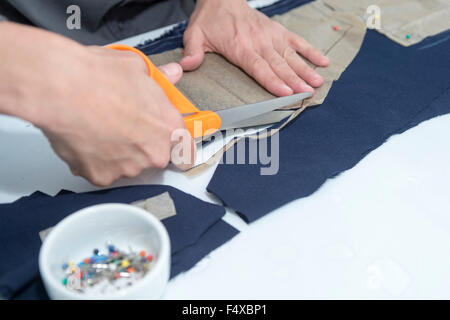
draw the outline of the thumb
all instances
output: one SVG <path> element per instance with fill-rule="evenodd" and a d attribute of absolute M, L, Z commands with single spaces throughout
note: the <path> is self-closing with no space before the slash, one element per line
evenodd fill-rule
<path fill-rule="evenodd" d="M 204 41 L 204 36 L 200 28 L 195 28 L 186 31 L 184 37 L 184 42 L 185 48 L 184 53 L 185 57 L 180 60 L 180 64 L 185 71 L 189 71 L 197 69 L 202 63 L 204 59 L 204 47 L 203 49 Z"/>
<path fill-rule="evenodd" d="M 170 64 L 163 65 L 158 67 L 160 70 L 172 84 L 176 84 L 181 78 L 183 74 L 183 70 L 181 66 L 177 63 L 168 63 Z"/>

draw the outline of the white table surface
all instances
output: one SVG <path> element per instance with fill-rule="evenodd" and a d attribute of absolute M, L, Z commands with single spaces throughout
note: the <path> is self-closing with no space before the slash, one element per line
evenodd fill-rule
<path fill-rule="evenodd" d="M 372 152 L 355 167 L 326 182 L 319 190 L 309 197 L 291 202 L 249 225 L 229 209 L 224 219 L 241 231 L 235 238 L 214 251 L 190 270 L 176 277 L 169 282 L 164 299 L 273 299 L 332 298 L 385 299 L 414 298 L 450 298 L 450 114 L 424 122 L 402 134 L 391 137 L 384 145 Z M 41 132 L 26 122 L 6 116 L 0 116 L 0 203 L 9 202 L 38 190 L 55 195 L 61 188 L 79 192 L 97 189 L 81 178 L 72 176 L 66 164 L 57 157 Z M 168 184 L 210 202 L 216 201 L 205 189 L 214 171 L 213 167 L 199 176 L 192 178 L 171 170 L 148 170 L 137 178 L 119 180 L 113 186 L 136 184 Z"/>

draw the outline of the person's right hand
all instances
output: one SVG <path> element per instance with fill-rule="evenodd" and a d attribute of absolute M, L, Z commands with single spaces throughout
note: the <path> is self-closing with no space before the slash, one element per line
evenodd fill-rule
<path fill-rule="evenodd" d="M 10 100 L 15 104 L 15 111 L 9 113 L 30 121 L 44 132 L 56 153 L 69 165 L 73 174 L 83 176 L 95 185 L 106 186 L 121 177 L 134 177 L 148 167 L 165 168 L 171 159 L 171 149 L 180 141 L 172 141 L 171 136 L 175 130 L 185 128 L 182 116 L 168 100 L 161 88 L 148 75 L 147 67 L 141 57 L 134 53 L 118 51 L 97 47 L 85 47 L 65 38 L 32 28 L 9 24 L 9 30 L 15 41 L 13 46 L 5 47 L 6 54 L 10 51 L 9 64 L 0 66 L 0 74 L 10 80 L 9 90 L 16 96 Z M 178 64 L 170 64 L 160 68 L 173 83 L 181 78 L 182 70 Z M 183 139 L 184 150 L 188 150 L 189 162 L 176 164 L 186 169 L 194 162 L 195 152 L 195 145 L 190 135 L 188 139 Z"/>

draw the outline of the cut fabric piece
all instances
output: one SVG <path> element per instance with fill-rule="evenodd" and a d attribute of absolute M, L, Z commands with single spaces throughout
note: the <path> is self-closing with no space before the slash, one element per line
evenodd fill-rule
<path fill-rule="evenodd" d="M 450 83 L 448 75 L 450 64 L 448 57 L 450 50 L 450 31 L 425 39 L 422 43 L 404 48 L 375 31 L 369 30 L 359 54 L 331 89 L 329 94 L 321 106 L 307 109 L 298 117 L 279 132 L 279 172 L 275 175 L 260 176 L 260 169 L 265 166 L 260 163 L 256 165 L 245 164 L 235 165 L 220 164 L 214 174 L 207 189 L 221 199 L 224 204 L 235 210 L 248 221 L 252 222 L 279 207 L 293 200 L 308 196 L 317 190 L 325 181 L 354 166 L 367 154 L 382 144 L 391 136 L 404 131 L 427 119 L 450 112 Z M 239 141 L 245 144 L 245 150 L 249 149 L 249 139 Z M 268 144 L 270 149 L 270 138 Z"/>
<path fill-rule="evenodd" d="M 365 24 L 354 15 L 340 12 L 335 12 L 318 0 L 295 9 L 283 15 L 275 16 L 274 19 L 282 24 L 289 30 L 303 37 L 321 51 L 328 55 L 330 59 L 330 66 L 326 68 L 317 68 L 318 73 L 324 77 L 325 81 L 324 85 L 316 90 L 315 96 L 305 101 L 306 106 L 321 104 L 333 81 L 338 79 L 340 75 L 358 52 L 365 34 Z M 194 71 L 185 73 L 182 79 L 176 85 L 191 102 L 201 110 L 209 110 L 216 111 L 268 100 L 276 97 L 263 88 L 254 80 L 239 68 L 233 65 L 221 56 L 213 53 L 207 53 L 204 61 L 200 68 Z M 180 48 L 165 53 L 149 56 L 156 65 L 160 65 L 175 61 L 179 61 L 183 56 Z M 271 123 L 261 119 L 260 125 Z M 333 30 L 333 26 L 339 26 L 338 32 Z M 292 108 L 299 108 L 298 104 Z"/>
<path fill-rule="evenodd" d="M 368 22 L 370 26 L 375 26 L 379 18 L 380 29 L 376 30 L 384 34 L 392 40 L 405 46 L 409 46 L 417 43 L 429 36 L 432 36 L 450 29 L 450 1 L 446 0 L 365 0 L 360 1 L 348 0 L 322 0 L 328 5 L 336 10 L 344 11 L 357 14 L 364 22 Z M 381 10 L 380 15 L 373 11 L 371 6 L 378 6 Z"/>
<path fill-rule="evenodd" d="M 181 254 L 187 247 L 204 246 L 203 236 L 207 235 L 208 241 L 212 241 L 207 231 L 218 229 L 214 234 L 216 237 L 213 242 L 218 245 L 223 244 L 239 232 L 229 225 L 216 227 L 225 213 L 224 207 L 205 202 L 169 186 L 148 185 L 142 186 L 124 187 L 85 193 L 79 193 L 63 192 L 54 197 L 38 192 L 9 204 L 0 204 L 0 245 L 2 249 L 0 253 L 0 295 L 5 298 L 13 298 L 29 294 L 37 287 L 35 281 L 39 281 L 38 258 L 41 241 L 38 232 L 55 225 L 66 216 L 85 207 L 102 203 L 129 203 L 155 196 L 168 192 L 174 202 L 177 214 L 162 221 L 168 231 L 171 243 L 171 255 L 179 254 L 180 258 L 185 256 Z M 196 258 L 200 259 L 209 252 L 210 245 L 204 248 L 196 248 L 197 255 L 193 257 L 189 256 L 185 261 L 178 257 L 176 270 L 189 270 Z"/>

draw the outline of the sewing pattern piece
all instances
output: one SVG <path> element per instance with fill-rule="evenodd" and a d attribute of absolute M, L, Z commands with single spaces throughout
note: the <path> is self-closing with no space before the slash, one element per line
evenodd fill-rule
<path fill-rule="evenodd" d="M 176 215 L 176 209 L 173 200 L 168 192 L 165 192 L 160 195 L 143 200 L 131 203 L 131 204 L 141 208 L 147 211 L 156 217 L 160 220 L 162 220 L 170 217 Z"/>
<path fill-rule="evenodd" d="M 260 170 L 265 164 L 219 164 L 207 188 L 211 192 L 221 199 L 223 203 L 240 213 L 247 221 L 252 222 L 292 200 L 308 196 L 317 190 L 325 181 L 354 166 L 367 154 L 382 144 L 392 135 L 403 132 L 423 121 L 450 112 L 450 83 L 448 79 L 450 43 L 450 31 L 425 39 L 421 43 L 408 47 L 402 47 L 376 31 L 368 30 L 362 47 L 359 54 L 331 89 L 323 104 L 314 108 L 308 108 L 279 132 L 279 172 L 275 175 L 261 175 Z M 243 139 L 238 143 L 243 143 L 247 152 L 251 139 Z M 271 142 L 269 137 L 267 143 L 270 151 Z M 237 146 L 233 146 L 225 155 L 232 150 L 236 150 Z"/>
<path fill-rule="evenodd" d="M 335 10 L 353 13 L 359 16 L 370 28 L 374 28 L 392 40 L 404 46 L 409 46 L 418 43 L 427 37 L 432 36 L 450 29 L 450 1 L 446 0 L 429 0 L 425 1 L 419 0 L 362 0 L 358 1 L 348 0 L 322 0 L 329 6 Z"/>
<path fill-rule="evenodd" d="M 319 1 L 315 1 L 302 6 L 282 15 L 275 16 L 273 19 L 284 25 L 288 29 L 300 35 L 320 50 L 328 55 L 331 62 L 329 67 L 315 69 L 325 78 L 325 83 L 321 88 L 317 89 L 314 98 L 306 100 L 306 106 L 321 104 L 333 82 L 338 79 L 340 75 L 357 54 L 365 34 L 365 24 L 353 14 L 335 12 Z M 233 65 L 219 55 L 212 53 L 207 53 L 204 61 L 201 67 L 195 71 L 186 72 L 177 86 L 200 110 L 209 110 L 216 111 L 276 98 L 263 88 L 254 80 L 239 68 Z M 180 48 L 160 54 L 152 55 L 149 57 L 156 65 L 160 65 L 175 61 L 179 61 L 183 56 Z M 332 25 L 340 25 L 340 31 L 336 32 L 332 30 Z M 270 123 L 261 119 L 260 125 Z M 292 107 L 297 109 L 299 105 Z"/>
<path fill-rule="evenodd" d="M 124 187 L 85 193 L 60 192 L 55 198 L 38 191 L 9 204 L 0 204 L 0 245 L 2 249 L 0 253 L 0 294 L 3 298 L 12 299 L 28 299 L 47 298 L 39 276 L 38 257 L 41 242 L 39 232 L 55 225 L 68 215 L 85 207 L 102 203 L 130 203 L 162 194 L 167 192 L 173 200 L 177 214 L 162 220 L 169 234 L 171 245 L 171 254 L 176 264 L 172 266 L 171 277 L 192 267 L 200 260 L 214 249 L 231 239 L 238 231 L 227 223 L 221 220 L 225 212 L 223 207 L 205 202 L 172 187 L 159 185 L 145 185 L 141 186 Z"/>
<path fill-rule="evenodd" d="M 285 124 L 294 119 L 306 107 L 322 103 L 332 85 L 351 62 L 359 50 L 365 34 L 366 26 L 356 15 L 342 12 L 336 12 L 328 7 L 322 1 L 314 1 L 303 5 L 284 14 L 273 16 L 274 20 L 282 24 L 288 29 L 300 35 L 328 56 L 331 62 L 328 68 L 318 68 L 309 63 L 325 80 L 323 85 L 317 89 L 313 98 L 303 101 L 301 105 L 297 105 L 285 108 L 295 110 L 288 119 L 285 111 L 275 111 L 254 119 L 252 123 L 246 122 L 244 127 L 265 125 L 285 120 Z M 207 53 L 201 67 L 194 72 L 186 72 L 176 87 L 201 110 L 209 110 L 216 111 L 276 98 L 241 70 L 219 55 L 212 53 Z M 156 65 L 160 65 L 175 61 L 179 61 L 182 57 L 181 48 L 166 52 L 149 56 Z M 237 140 L 233 140 L 220 150 L 204 164 L 187 171 L 187 175 L 195 175 L 201 173 L 215 161 L 209 161 L 218 159 L 223 152 L 234 144 Z M 332 26 L 339 26 L 338 32 L 333 30 Z M 273 9 L 270 13 L 276 13 Z"/>

